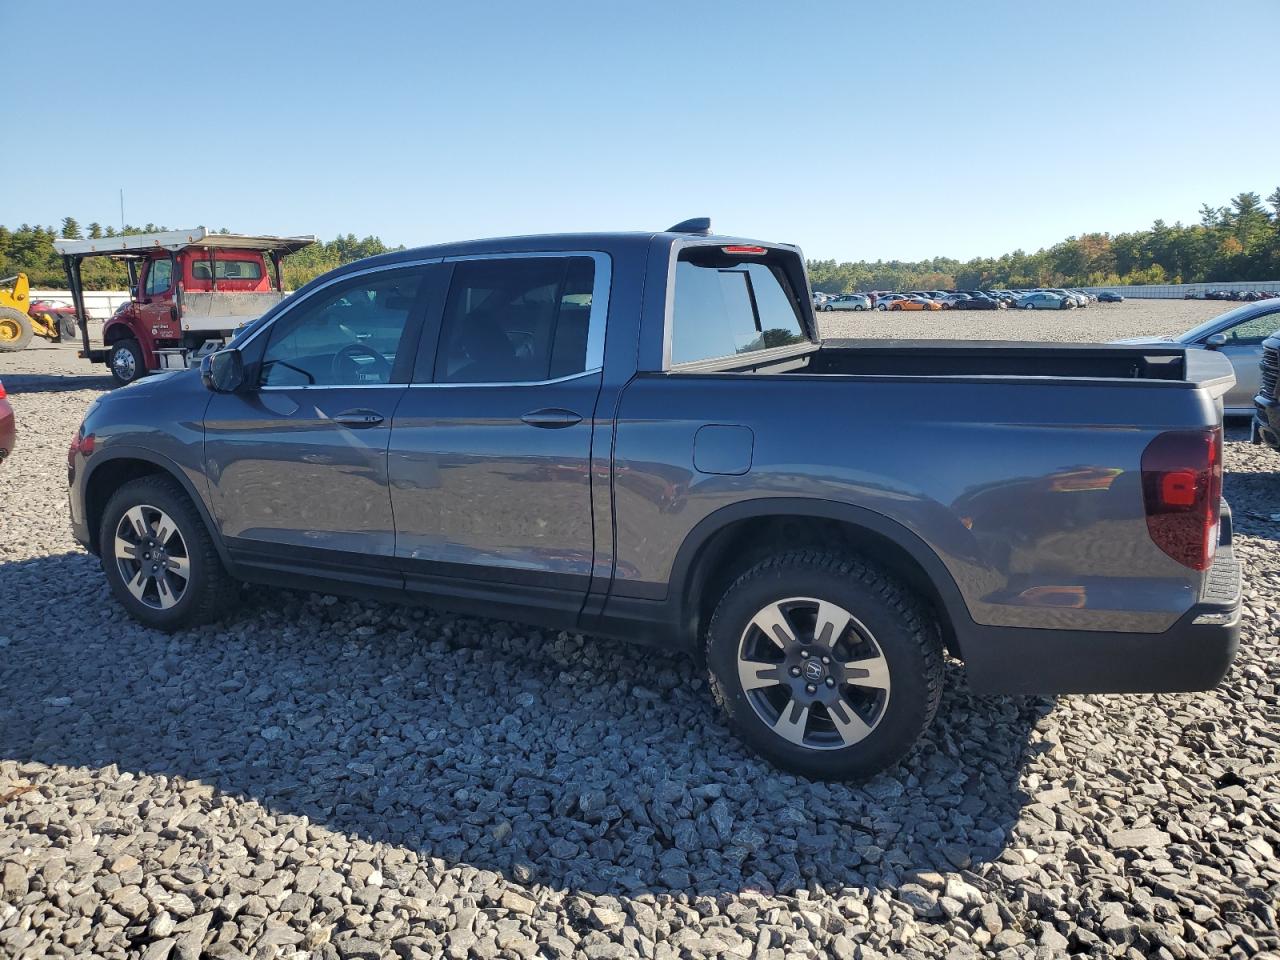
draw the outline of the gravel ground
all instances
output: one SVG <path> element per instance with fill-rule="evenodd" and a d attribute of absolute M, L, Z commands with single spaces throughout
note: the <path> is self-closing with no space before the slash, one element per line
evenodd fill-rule
<path fill-rule="evenodd" d="M 949 311 L 931 312 L 879 311 L 832 311 L 818 314 L 823 334 L 829 337 L 871 337 L 1046 340 L 1061 341 L 1104 341 L 1126 337 L 1177 334 L 1239 305 L 1212 301 L 1130 300 L 1117 304 L 1095 304 L 1085 309 L 1062 310 Z"/>
<path fill-rule="evenodd" d="M 1280 610 L 1280 459 L 1230 430 L 1227 483 L 1246 569 L 1245 633 L 1241 655 L 1221 689 L 1198 695 L 980 698 L 967 692 L 962 667 L 952 663 L 939 720 L 904 765 L 860 787 L 809 783 L 758 763 L 727 735 L 690 660 L 504 623 L 278 591 L 256 591 L 221 625 L 167 636 L 135 626 L 110 599 L 96 564 L 69 539 L 63 502 L 65 448 L 87 403 L 106 385 L 68 351 L 47 346 L 0 358 L 22 433 L 0 480 L 0 958 L 82 954 L 164 958 L 691 957 L 1061 956 L 1254 957 L 1279 950 L 1280 766 L 1276 658 Z M 1176 332 L 1195 320 L 1188 304 L 1127 304 L 1072 313 L 1036 332 L 1097 337 Z M 1025 315 L 947 314 L 968 335 L 1016 336 L 1028 329 Z M 850 320 L 883 333 L 884 313 Z"/>

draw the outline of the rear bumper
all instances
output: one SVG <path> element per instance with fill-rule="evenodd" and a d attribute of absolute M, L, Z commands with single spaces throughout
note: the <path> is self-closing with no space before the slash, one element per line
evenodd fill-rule
<path fill-rule="evenodd" d="M 1242 585 L 1241 568 L 1231 548 L 1229 512 L 1223 515 L 1223 538 L 1198 602 L 1163 633 L 1137 633 L 1024 629 L 975 625 L 971 635 L 960 638 L 969 684 L 976 693 L 1023 694 L 1108 693 L 1150 693 L 1200 691 L 1214 688 L 1224 677 L 1239 648 Z"/>
<path fill-rule="evenodd" d="M 1255 443 L 1264 443 L 1280 452 L 1280 401 L 1260 394 L 1254 398 L 1254 415 L 1251 427 L 1251 440 Z"/>

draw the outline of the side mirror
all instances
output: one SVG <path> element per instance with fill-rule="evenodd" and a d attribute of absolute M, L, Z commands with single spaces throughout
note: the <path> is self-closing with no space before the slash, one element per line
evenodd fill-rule
<path fill-rule="evenodd" d="M 239 349 L 229 348 L 205 356 L 201 362 L 201 375 L 203 383 L 209 390 L 220 393 L 232 393 L 240 391 L 244 386 L 245 381 L 243 357 Z"/>
<path fill-rule="evenodd" d="M 1206 347 L 1211 350 L 1219 348 L 1227 344 L 1228 338 L 1226 334 L 1221 332 L 1217 332 L 1206 337 L 1204 342 Z"/>

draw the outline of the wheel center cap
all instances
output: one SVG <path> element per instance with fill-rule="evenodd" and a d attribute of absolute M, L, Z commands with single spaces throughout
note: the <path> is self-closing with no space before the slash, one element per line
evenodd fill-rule
<path fill-rule="evenodd" d="M 805 679 L 811 683 L 815 683 L 824 680 L 827 674 L 827 670 L 818 658 L 809 658 L 804 663 L 802 667 L 802 672 Z"/>

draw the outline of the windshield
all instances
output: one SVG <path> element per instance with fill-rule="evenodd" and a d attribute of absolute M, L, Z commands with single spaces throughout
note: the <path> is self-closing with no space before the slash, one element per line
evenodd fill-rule
<path fill-rule="evenodd" d="M 1273 312 L 1264 306 L 1257 303 L 1250 303 L 1214 317 L 1189 330 L 1174 339 L 1179 343 L 1190 343 L 1196 341 L 1220 328 L 1248 319 L 1253 316 Z"/>

